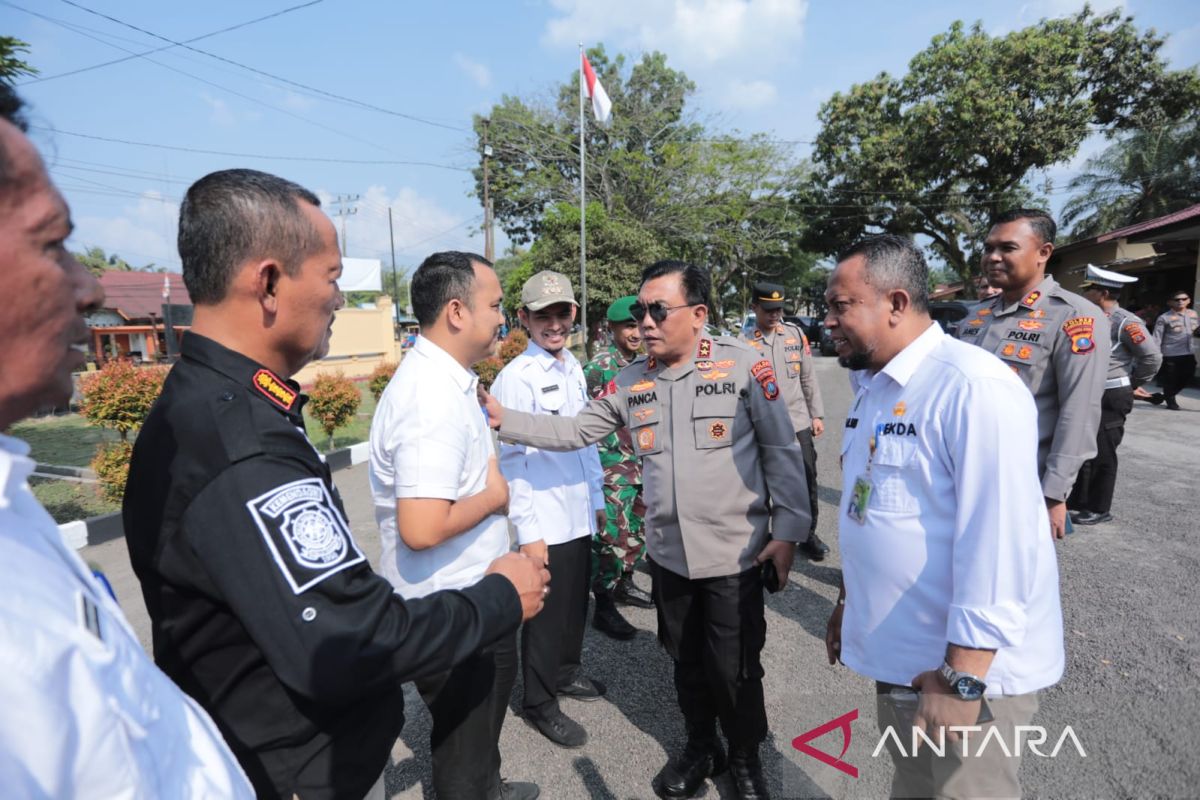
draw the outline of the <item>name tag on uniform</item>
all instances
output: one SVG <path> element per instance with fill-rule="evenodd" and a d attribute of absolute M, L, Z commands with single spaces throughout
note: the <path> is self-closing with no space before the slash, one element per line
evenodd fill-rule
<path fill-rule="evenodd" d="M 860 524 L 865 524 L 868 506 L 873 489 L 872 485 L 868 477 L 861 474 L 856 480 L 851 492 L 847 512 L 849 517 Z"/>
<path fill-rule="evenodd" d="M 80 623 L 100 641 L 104 641 L 102 633 L 98 607 L 94 601 L 84 593 L 79 593 L 79 605 Z"/>
<path fill-rule="evenodd" d="M 552 384 L 541 388 L 541 393 L 546 394 L 560 390 L 560 386 L 557 384 Z"/>

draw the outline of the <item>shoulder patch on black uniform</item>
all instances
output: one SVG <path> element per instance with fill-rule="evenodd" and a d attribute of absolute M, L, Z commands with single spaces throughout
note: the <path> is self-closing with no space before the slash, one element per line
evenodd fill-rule
<path fill-rule="evenodd" d="M 365 559 L 351 535 L 346 522 L 334 504 L 322 480 L 315 477 L 288 482 L 246 502 L 247 509 L 259 528 L 276 563 L 296 595 L 300 594 L 332 575 Z"/>

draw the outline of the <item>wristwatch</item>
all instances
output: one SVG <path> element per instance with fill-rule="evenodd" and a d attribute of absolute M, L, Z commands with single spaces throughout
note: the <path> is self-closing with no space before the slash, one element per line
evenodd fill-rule
<path fill-rule="evenodd" d="M 982 699 L 987 685 L 979 678 L 971 674 L 954 670 L 948 663 L 944 662 L 939 669 L 939 674 L 943 677 L 959 699 L 966 701 L 973 701 Z"/>

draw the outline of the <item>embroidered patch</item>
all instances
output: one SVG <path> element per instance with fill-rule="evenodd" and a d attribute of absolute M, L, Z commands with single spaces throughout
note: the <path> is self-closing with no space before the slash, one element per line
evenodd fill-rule
<path fill-rule="evenodd" d="M 1040 330 L 1044 328 L 1044 323 L 1031 319 L 1026 319 L 1018 321 L 1018 328 L 1029 331 Z"/>
<path fill-rule="evenodd" d="M 754 378 L 761 386 L 764 396 L 769 400 L 775 400 L 779 394 L 778 386 L 775 379 L 775 375 L 770 361 L 763 359 L 752 366 L 751 373 Z"/>
<path fill-rule="evenodd" d="M 314 477 L 293 481 L 275 488 L 246 503 L 246 507 L 259 529 L 278 567 L 295 594 L 299 594 L 338 572 L 366 560 L 352 537 L 348 525 L 334 504 L 322 480 Z"/>
<path fill-rule="evenodd" d="M 977 318 L 972 320 L 967 324 L 973 327 L 978 327 L 984 325 L 984 320 L 980 318 Z"/>
<path fill-rule="evenodd" d="M 1141 326 L 1137 323 L 1131 323 L 1124 326 L 1123 330 L 1130 336 L 1134 344 L 1141 344 L 1146 338 L 1145 334 Z"/>
<path fill-rule="evenodd" d="M 722 378 L 728 377 L 729 373 L 713 369 L 711 372 L 703 373 L 700 376 L 707 380 L 718 380 Z"/>
<path fill-rule="evenodd" d="M 714 362 L 714 367 L 717 368 L 726 369 L 732 367 L 736 364 L 736 360 L 732 359 L 727 359 Z"/>
<path fill-rule="evenodd" d="M 711 439 L 718 441 L 723 440 L 728 434 L 728 429 L 725 423 L 718 421 L 714 421 L 709 427 L 708 431 Z"/>
<path fill-rule="evenodd" d="M 1031 311 L 1030 318 L 1035 319 L 1040 319 L 1045 318 L 1046 314 L 1045 310 L 1039 309 Z"/>
<path fill-rule="evenodd" d="M 655 408 L 642 408 L 632 412 L 634 417 L 638 420 L 643 422 L 655 413 Z"/>
<path fill-rule="evenodd" d="M 1031 357 L 1032 353 L 1032 349 L 1028 346 L 1022 346 L 1017 353 L 1017 357 L 1023 360 L 1027 360 Z"/>
<path fill-rule="evenodd" d="M 1093 335 L 1095 319 L 1091 317 L 1078 317 L 1067 320 L 1064 324 L 1062 329 L 1072 340 L 1071 349 L 1074 354 L 1086 354 L 1094 350 L 1095 346 Z"/>
<path fill-rule="evenodd" d="M 253 384 L 257 390 L 274 403 L 285 410 L 290 411 L 297 398 L 298 393 L 268 369 L 258 369 L 253 378 Z"/>
<path fill-rule="evenodd" d="M 903 401 L 900 401 L 894 406 L 892 414 L 897 417 L 903 416 L 906 412 L 906 405 Z"/>
<path fill-rule="evenodd" d="M 799 361 L 802 357 L 802 353 L 798 350 L 790 350 L 786 352 L 785 359 L 790 362 Z"/>
<path fill-rule="evenodd" d="M 698 361 L 694 364 L 698 370 L 705 371 L 710 370 L 714 368 L 714 362 L 707 360 Z"/>
<path fill-rule="evenodd" d="M 638 431 L 637 438 L 637 442 L 639 449 L 644 451 L 654 448 L 655 434 L 653 428 L 644 428 Z"/>
<path fill-rule="evenodd" d="M 795 373 L 800 373 L 802 369 L 802 364 L 797 362 L 796 363 L 792 363 L 788 365 L 791 371 Z"/>
<path fill-rule="evenodd" d="M 711 357 L 712 345 L 712 341 L 707 338 L 702 338 L 699 343 L 697 355 L 697 358 L 703 359 L 707 359 Z"/>
<path fill-rule="evenodd" d="M 785 345 L 792 345 L 797 344 L 798 340 L 794 337 L 790 337 L 785 339 Z"/>
<path fill-rule="evenodd" d="M 1008 343 L 1002 348 L 1001 353 L 1002 356 L 1012 356 L 1016 351 L 1016 344 Z"/>
<path fill-rule="evenodd" d="M 763 338 L 763 334 L 761 330 L 761 329 L 756 328 L 754 332 L 754 337 L 755 339 L 759 339 Z"/>
<path fill-rule="evenodd" d="M 991 308 L 982 308 L 977 311 L 978 316 L 987 316 L 992 314 Z"/>
<path fill-rule="evenodd" d="M 1034 290 L 1025 296 L 1021 302 L 1021 305 L 1028 307 L 1032 307 L 1038 300 L 1041 296 L 1041 291 Z"/>
<path fill-rule="evenodd" d="M 656 357 L 650 356 L 647 360 L 646 367 L 648 370 L 656 368 L 657 364 Z"/>
<path fill-rule="evenodd" d="M 630 392 L 642 392 L 654 389 L 656 385 L 654 381 L 644 380 L 634 384 L 630 388 Z"/>

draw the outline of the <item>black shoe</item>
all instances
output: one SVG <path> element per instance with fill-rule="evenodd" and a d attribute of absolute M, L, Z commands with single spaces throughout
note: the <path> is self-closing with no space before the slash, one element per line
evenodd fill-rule
<path fill-rule="evenodd" d="M 503 779 L 501 782 L 500 800 L 536 800 L 540 794 L 540 790 L 537 784 L 529 782 L 509 782 Z"/>
<path fill-rule="evenodd" d="M 592 624 L 594 628 L 612 638 L 619 640 L 628 640 L 634 638 L 638 630 L 620 614 L 610 594 L 597 594 Z"/>
<path fill-rule="evenodd" d="M 1072 518 L 1073 522 L 1078 525 L 1089 526 L 1111 521 L 1113 519 L 1110 513 L 1099 513 L 1090 511 L 1086 511 Z"/>
<path fill-rule="evenodd" d="M 525 719 L 549 740 L 558 746 L 569 749 L 576 749 L 585 745 L 588 740 L 587 732 L 581 725 L 568 717 L 558 707 L 552 707 L 544 712 L 526 712 Z"/>
<path fill-rule="evenodd" d="M 815 531 L 812 531 L 807 541 L 799 545 L 798 549 L 806 555 L 812 561 L 816 562 L 823 561 L 829 551 L 829 547 L 822 541 Z"/>
<path fill-rule="evenodd" d="M 618 603 L 641 608 L 649 609 L 654 607 L 654 602 L 650 594 L 636 586 L 631 574 L 626 573 L 613 589 L 611 594 L 613 599 Z"/>
<path fill-rule="evenodd" d="M 1155 405 L 1160 405 L 1164 402 L 1165 396 L 1161 393 L 1154 393 L 1146 400 Z"/>
<path fill-rule="evenodd" d="M 676 800 L 693 797 L 708 777 L 719 774 L 726 769 L 726 760 L 724 751 L 714 734 L 710 739 L 689 738 L 682 753 L 668 762 L 653 780 L 652 787 L 656 795 L 667 800 Z"/>
<path fill-rule="evenodd" d="M 770 800 L 757 750 L 756 749 L 745 751 L 737 750 L 731 751 L 729 764 L 731 775 L 739 800 Z"/>
<path fill-rule="evenodd" d="M 1179 405 L 1173 396 L 1166 399 L 1166 408 L 1172 410 L 1181 410 Z"/>
<path fill-rule="evenodd" d="M 1092 512 L 1082 509 L 1068 509 L 1068 515 L 1072 522 L 1077 523 L 1080 516 L 1091 514 Z"/>
<path fill-rule="evenodd" d="M 604 684 L 585 676 L 579 675 L 568 684 L 558 687 L 557 695 L 583 701 L 596 701 L 606 694 L 606 688 Z"/>

